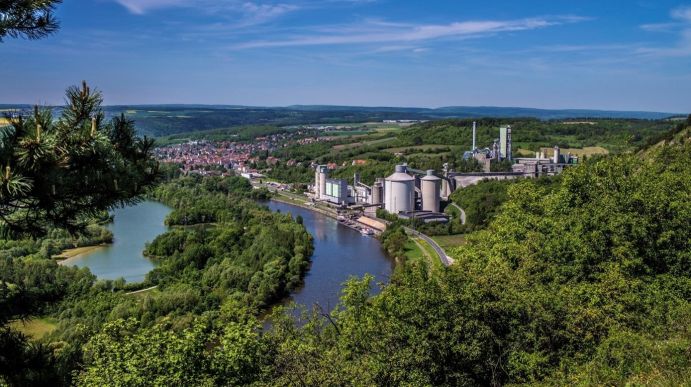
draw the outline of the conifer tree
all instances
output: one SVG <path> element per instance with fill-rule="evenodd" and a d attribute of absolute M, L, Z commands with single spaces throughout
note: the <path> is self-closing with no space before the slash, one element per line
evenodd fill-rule
<path fill-rule="evenodd" d="M 136 137 L 133 121 L 121 116 L 107 122 L 101 107 L 102 97 L 100 92 L 91 90 L 85 82 L 81 87 L 74 86 L 67 89 L 65 106 L 59 119 L 54 120 L 50 109 L 36 109 L 30 117 L 9 118 L 13 125 L 0 129 L 0 163 L 2 170 L 0 177 L 0 226 L 6 231 L 39 235 L 52 225 L 74 231 L 81 229 L 87 218 L 114 207 L 136 202 L 155 181 L 158 173 L 158 164 L 152 157 L 153 139 Z"/>
<path fill-rule="evenodd" d="M 7 36 L 14 38 L 24 37 L 30 39 L 38 39 L 54 33 L 59 28 L 59 24 L 53 15 L 54 7 L 63 0 L 0 0 L 0 43 Z"/>

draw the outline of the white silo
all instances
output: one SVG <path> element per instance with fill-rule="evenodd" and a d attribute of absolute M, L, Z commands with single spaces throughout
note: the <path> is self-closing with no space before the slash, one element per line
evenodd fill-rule
<path fill-rule="evenodd" d="M 422 210 L 424 211 L 439 212 L 440 206 L 440 191 L 441 179 L 434 175 L 434 170 L 427 170 L 427 174 L 421 180 L 422 204 Z"/>
<path fill-rule="evenodd" d="M 397 165 L 395 168 L 395 173 L 385 179 L 385 187 L 384 191 L 385 201 L 385 208 L 389 213 L 396 214 L 405 211 L 412 211 L 414 207 L 415 178 L 406 173 L 406 167 L 402 165 Z"/>
<path fill-rule="evenodd" d="M 554 147 L 554 151 L 553 162 L 556 164 L 558 164 L 560 160 L 560 149 L 558 145 L 555 145 Z"/>
<path fill-rule="evenodd" d="M 328 170 L 327 166 L 323 165 L 322 165 L 320 166 L 319 167 L 319 183 L 320 189 L 319 187 L 320 192 L 319 199 L 323 198 L 326 194 L 326 183 Z"/>
<path fill-rule="evenodd" d="M 384 185 L 383 179 L 377 178 L 372 188 L 372 200 L 371 204 L 373 204 L 378 205 L 382 203 L 382 198 L 383 194 L 382 193 Z"/>
<path fill-rule="evenodd" d="M 317 166 L 315 169 L 314 190 L 315 197 L 318 199 L 321 197 L 322 191 L 321 193 L 320 172 L 320 166 Z"/>

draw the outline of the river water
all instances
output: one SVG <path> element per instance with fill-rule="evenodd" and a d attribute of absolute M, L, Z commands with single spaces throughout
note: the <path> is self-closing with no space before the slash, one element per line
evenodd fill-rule
<path fill-rule="evenodd" d="M 332 309 L 337 303 L 343 283 L 352 276 L 361 277 L 367 273 L 372 274 L 377 282 L 388 283 L 395 263 L 385 256 L 381 248 L 379 241 L 340 224 L 335 220 L 326 216 L 297 206 L 272 201 L 264 204 L 274 211 L 302 216 L 304 225 L 314 239 L 314 252 L 312 258 L 312 264 L 304 279 L 304 286 L 293 293 L 289 299 L 309 307 L 317 303 L 327 310 Z M 116 279 L 123 276 L 128 282 L 140 282 L 154 266 L 142 253 L 146 243 L 151 241 L 157 236 L 167 231 L 164 220 L 171 209 L 163 204 L 151 201 L 145 201 L 134 206 L 113 210 L 114 222 L 107 227 L 114 233 L 114 243 L 86 254 L 68 260 L 63 264 L 87 267 L 100 279 Z"/>
<path fill-rule="evenodd" d="M 337 304 L 343 283 L 352 276 L 361 277 L 368 273 L 374 276 L 376 282 L 388 283 L 394 267 L 394 261 L 385 256 L 377 239 L 369 236 L 365 236 L 327 216 L 293 205 L 272 201 L 266 204 L 271 210 L 302 216 L 304 225 L 309 233 L 313 236 L 315 249 L 312 258 L 312 264 L 304 279 L 304 286 L 293 293 L 290 299 L 297 303 L 310 307 L 317 303 L 326 310 L 330 310 Z M 372 291 L 377 292 L 376 286 Z"/>

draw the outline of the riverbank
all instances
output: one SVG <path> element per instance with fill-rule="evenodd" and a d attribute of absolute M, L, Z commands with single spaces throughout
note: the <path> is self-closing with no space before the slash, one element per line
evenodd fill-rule
<path fill-rule="evenodd" d="M 379 235 L 381 231 L 373 227 L 372 225 L 363 223 L 356 220 L 349 220 L 345 221 L 339 220 L 339 214 L 335 211 L 318 207 L 316 203 L 307 203 L 296 199 L 284 193 L 281 193 L 277 191 L 271 199 L 278 202 L 295 206 L 319 213 L 333 219 L 337 220 L 341 224 L 358 232 L 360 232 L 364 229 L 369 229 L 373 231 L 375 235 Z"/>
<path fill-rule="evenodd" d="M 331 218 L 337 220 L 338 216 L 336 212 L 320 208 L 315 205 L 309 205 L 305 203 L 289 197 L 280 193 L 276 192 L 274 196 L 271 197 L 271 201 L 272 200 L 286 204 L 297 206 L 302 208 L 316 212 Z"/>
<path fill-rule="evenodd" d="M 76 260 L 80 258 L 84 255 L 89 254 L 96 251 L 105 248 L 110 244 L 97 244 L 99 245 L 86 246 L 63 250 L 60 254 L 52 257 L 53 259 L 57 260 L 59 264 L 63 265 L 68 264 L 72 261 Z"/>

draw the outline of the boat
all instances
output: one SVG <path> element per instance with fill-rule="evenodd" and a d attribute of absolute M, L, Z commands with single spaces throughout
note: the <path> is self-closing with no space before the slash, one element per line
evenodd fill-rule
<path fill-rule="evenodd" d="M 374 235 L 374 231 L 372 229 L 368 228 L 362 228 L 361 233 L 362 235 L 369 236 Z"/>

